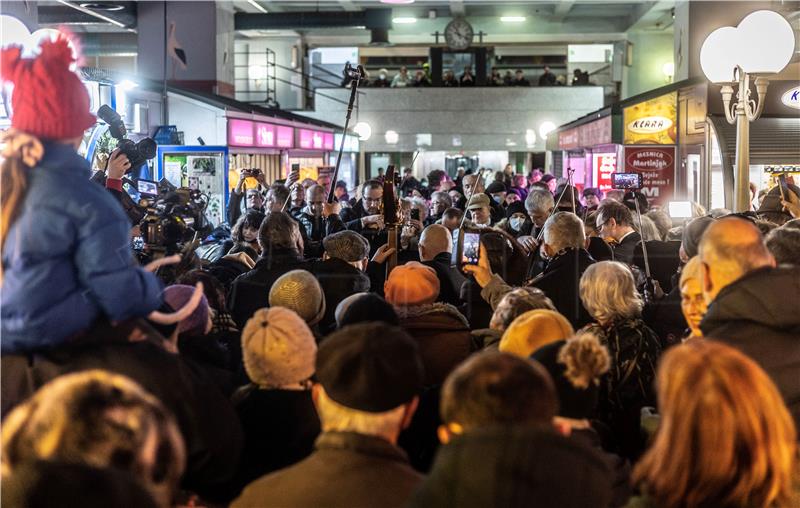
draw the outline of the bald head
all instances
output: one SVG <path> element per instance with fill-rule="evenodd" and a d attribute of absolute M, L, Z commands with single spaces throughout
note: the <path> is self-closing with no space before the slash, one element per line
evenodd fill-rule
<path fill-rule="evenodd" d="M 704 233 L 699 245 L 699 254 L 703 267 L 703 291 L 705 299 L 709 303 L 714 300 L 720 291 L 743 276 L 760 268 L 771 266 L 775 266 L 775 260 L 765 245 L 763 237 L 757 226 L 746 220 L 733 217 L 729 217 L 718 221 L 710 225 Z"/>
<path fill-rule="evenodd" d="M 453 246 L 451 233 L 445 226 L 434 224 L 425 228 L 422 233 L 419 242 L 419 253 L 421 261 L 430 261 L 439 254 L 444 253 L 452 253 Z"/>

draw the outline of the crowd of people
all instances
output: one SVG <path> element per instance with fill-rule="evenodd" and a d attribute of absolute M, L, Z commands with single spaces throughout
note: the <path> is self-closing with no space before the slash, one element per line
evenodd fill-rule
<path fill-rule="evenodd" d="M 3 134 L 0 290 L 2 294 L 2 504 L 11 507 L 78 506 L 387 507 L 396 506 L 699 507 L 788 507 L 800 504 L 797 424 L 800 419 L 800 191 L 792 184 L 788 196 L 771 189 L 756 212 L 705 211 L 698 204 L 694 218 L 676 221 L 637 192 L 581 190 L 539 170 L 520 175 L 510 166 L 487 178 L 483 172 L 429 172 L 425 186 L 405 171 L 395 218 L 385 216 L 389 198 L 380 179 L 363 182 L 350 199 L 346 187 L 333 182 L 338 200 L 327 202 L 329 181 L 260 182 L 257 188 L 236 187 L 229 203 L 230 240 L 212 255 L 189 254 L 138 266 L 130 248 L 132 225 L 115 196 L 130 162 L 117 151 L 110 158 L 105 189 L 89 178 L 88 164 L 74 152 L 84 130 L 93 124 L 87 91 L 69 67 L 72 53 L 63 41 L 46 42 L 34 61 L 13 49 L 3 51 L 3 79 L 14 83 L 12 128 Z M 477 262 L 464 263 L 460 256 L 465 232 L 480 234 Z"/>
<path fill-rule="evenodd" d="M 389 72 L 386 68 L 382 68 L 360 81 L 360 86 L 383 88 L 426 87 L 434 86 L 430 70 L 430 66 L 426 63 L 418 70 L 410 73 L 406 66 L 401 66 L 394 76 L 390 77 Z M 532 86 L 530 81 L 522 69 L 508 70 L 504 73 L 493 67 L 486 77 L 486 82 L 484 86 Z M 450 69 L 445 69 L 442 75 L 441 87 L 472 87 L 478 85 L 476 76 L 471 66 L 466 64 L 460 74 Z M 548 66 L 544 66 L 543 72 L 539 75 L 535 83 L 539 86 L 561 86 L 566 85 L 566 80 L 564 75 L 556 76 Z M 589 85 L 589 74 L 575 68 L 571 82 L 573 86 Z M 345 79 L 342 86 L 349 86 L 349 79 Z"/>

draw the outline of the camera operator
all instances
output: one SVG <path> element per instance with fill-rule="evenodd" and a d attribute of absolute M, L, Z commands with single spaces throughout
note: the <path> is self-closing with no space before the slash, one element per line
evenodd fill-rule
<path fill-rule="evenodd" d="M 234 225 L 242 213 L 241 204 L 243 196 L 245 197 L 246 207 L 246 211 L 254 211 L 265 212 L 263 195 L 259 189 L 267 187 L 263 172 L 259 171 L 255 172 L 247 169 L 241 169 L 238 184 L 230 195 L 227 213 L 228 222 L 231 226 Z M 254 177 L 259 183 L 259 187 L 254 189 L 248 189 L 245 193 L 244 189 L 245 181 L 250 176 Z"/>
<path fill-rule="evenodd" d="M 2 169 L 2 214 L 0 220 L 0 243 L 2 247 L 2 349 L 3 353 L 29 351 L 62 344 L 81 335 L 103 318 L 115 322 L 146 315 L 159 307 L 161 286 L 156 277 L 135 265 L 129 246 L 130 222 L 112 196 L 89 179 L 89 164 L 76 152 L 85 131 L 96 123 L 89 110 L 89 94 L 77 75 L 68 68 L 74 59 L 66 39 L 44 42 L 34 63 L 21 57 L 21 48 L 13 47 L 3 50 L 3 80 L 14 83 L 12 128 L 5 133 Z M 125 162 L 117 153 L 111 168 L 115 175 Z"/>

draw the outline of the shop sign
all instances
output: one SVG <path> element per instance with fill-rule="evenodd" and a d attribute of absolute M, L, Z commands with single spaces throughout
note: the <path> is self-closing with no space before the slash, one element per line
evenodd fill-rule
<path fill-rule="evenodd" d="M 617 157 L 616 153 L 598 153 L 592 154 L 593 164 L 592 166 L 593 186 L 599 189 L 604 193 L 613 188 L 611 180 L 611 176 L 617 169 Z"/>
<path fill-rule="evenodd" d="M 258 123 L 255 125 L 256 137 L 256 146 L 263 147 L 275 147 L 275 125 L 264 123 Z"/>
<path fill-rule="evenodd" d="M 228 143 L 230 146 L 251 147 L 254 145 L 254 126 L 252 121 L 237 119 L 228 119 Z"/>
<path fill-rule="evenodd" d="M 580 142 L 578 128 L 574 128 L 559 132 L 559 148 L 563 150 L 571 149 L 580 147 Z"/>
<path fill-rule="evenodd" d="M 659 97 L 625 108 L 623 112 L 623 121 L 625 126 L 624 137 L 624 144 L 651 144 L 674 145 L 677 141 L 676 127 L 677 119 L 677 92 L 672 92 Z"/>
<path fill-rule="evenodd" d="M 787 91 L 783 94 L 781 99 L 782 103 L 788 107 L 795 109 L 800 109 L 800 85 Z"/>
<path fill-rule="evenodd" d="M 359 138 L 356 136 L 348 135 L 344 137 L 344 152 L 359 152 Z M 343 135 L 340 133 L 336 133 L 334 137 L 334 150 L 338 150 L 342 143 L 342 139 Z"/>
<path fill-rule="evenodd" d="M 288 126 L 284 126 L 276 125 L 276 133 L 277 147 L 282 148 L 293 148 L 294 144 L 294 129 Z"/>
<path fill-rule="evenodd" d="M 671 199 L 674 189 L 675 163 L 675 146 L 665 147 L 639 146 L 639 147 L 625 147 L 625 173 L 641 173 L 643 181 L 643 187 L 641 191 L 648 199 L 652 203 L 665 205 Z"/>
<path fill-rule="evenodd" d="M 612 144 L 612 138 L 611 115 L 600 119 L 578 127 L 580 147 L 590 147 L 599 145 Z"/>
<path fill-rule="evenodd" d="M 333 133 L 308 129 L 299 129 L 298 131 L 299 143 L 299 147 L 302 149 L 317 150 L 325 150 L 332 151 L 334 146 L 334 140 Z"/>

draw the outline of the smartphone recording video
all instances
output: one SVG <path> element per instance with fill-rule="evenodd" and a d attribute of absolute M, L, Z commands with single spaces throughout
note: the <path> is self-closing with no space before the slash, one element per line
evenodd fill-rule
<path fill-rule="evenodd" d="M 480 258 L 480 233 L 465 232 L 463 236 L 463 243 L 461 265 L 477 265 Z"/>
<path fill-rule="evenodd" d="M 789 190 L 785 174 L 782 173 L 778 175 L 778 181 L 781 198 L 785 201 L 789 199 Z"/>
<path fill-rule="evenodd" d="M 137 180 L 137 189 L 140 194 L 150 196 L 158 196 L 158 188 L 156 182 L 142 179 Z"/>
<path fill-rule="evenodd" d="M 637 190 L 641 188 L 643 182 L 641 173 L 611 173 L 612 187 L 616 189 L 633 190 Z"/>

